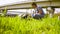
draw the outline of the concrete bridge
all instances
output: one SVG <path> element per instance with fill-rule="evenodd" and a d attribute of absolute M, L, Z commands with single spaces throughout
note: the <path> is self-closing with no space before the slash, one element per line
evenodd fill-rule
<path fill-rule="evenodd" d="M 32 8 L 31 5 L 33 2 L 36 2 L 38 5 L 43 7 L 44 8 L 49 7 L 47 6 L 51 6 L 55 8 L 60 8 L 60 1 L 58 0 L 45 0 L 41 1 L 43 0 L 39 1 L 33 0 L 34 1 L 22 2 L 18 2 L 7 5 L 3 6 L 0 6 L 0 10 L 4 10 L 6 7 L 7 11 L 9 9 L 23 9 Z"/>

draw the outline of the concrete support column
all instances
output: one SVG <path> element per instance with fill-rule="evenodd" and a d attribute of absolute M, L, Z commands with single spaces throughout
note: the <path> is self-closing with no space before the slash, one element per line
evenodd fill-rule
<path fill-rule="evenodd" d="M 58 20 L 60 20 L 60 12 L 56 14 L 58 15 Z"/>
<path fill-rule="evenodd" d="M 47 11 L 51 18 L 52 16 L 53 18 L 54 12 L 54 8 L 53 7 L 49 7 L 48 6 Z"/>
<path fill-rule="evenodd" d="M 2 10 L 0 10 L 0 13 L 2 13 Z"/>
<path fill-rule="evenodd" d="M 58 16 L 58 20 L 60 20 L 60 16 Z"/>
<path fill-rule="evenodd" d="M 2 10 L 0 10 L 0 17 L 2 14 Z"/>
<path fill-rule="evenodd" d="M 3 14 L 3 10 L 0 10 L 0 16 L 1 16 L 5 15 Z"/>
<path fill-rule="evenodd" d="M 7 11 L 8 10 L 0 10 L 1 16 L 5 16 Z"/>

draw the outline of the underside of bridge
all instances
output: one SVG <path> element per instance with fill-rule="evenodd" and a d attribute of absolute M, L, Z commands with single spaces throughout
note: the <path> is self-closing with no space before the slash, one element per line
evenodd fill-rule
<path fill-rule="evenodd" d="M 49 0 L 37 1 L 33 0 L 35 1 L 33 1 L 21 2 L 17 2 L 9 5 L 1 6 L 0 5 L 0 10 L 4 9 L 3 10 L 6 8 L 7 9 L 25 9 L 32 8 L 31 5 L 33 2 L 38 3 L 36 4 L 44 8 L 45 8 L 49 6 L 51 6 L 55 8 L 60 8 L 60 1 L 58 0 Z"/>

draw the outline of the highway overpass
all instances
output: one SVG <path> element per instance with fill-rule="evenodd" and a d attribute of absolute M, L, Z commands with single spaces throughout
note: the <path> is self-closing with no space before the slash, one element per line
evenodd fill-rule
<path fill-rule="evenodd" d="M 60 8 L 60 1 L 58 0 L 49 0 L 37 1 L 33 0 L 33 1 L 22 2 L 18 2 L 6 5 L 2 6 L 0 6 L 0 10 L 4 10 L 5 8 L 8 9 L 25 9 L 29 8 L 27 9 L 32 8 L 31 4 L 34 2 L 35 2 L 40 6 L 44 7 L 45 8 L 49 6 L 52 6 L 56 8 Z"/>

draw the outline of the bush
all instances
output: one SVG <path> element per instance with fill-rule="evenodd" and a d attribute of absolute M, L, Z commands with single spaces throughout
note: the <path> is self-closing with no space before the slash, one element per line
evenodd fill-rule
<path fill-rule="evenodd" d="M 11 17 L 0 17 L 0 24 L 1 22 L 0 27 L 0 34 L 60 34 L 60 21 L 56 18 L 58 17 L 51 18 L 47 17 L 49 18 L 44 18 L 41 20 L 37 20 L 32 18 L 24 19 L 23 19 L 19 17 L 13 17 L 15 18 Z"/>

